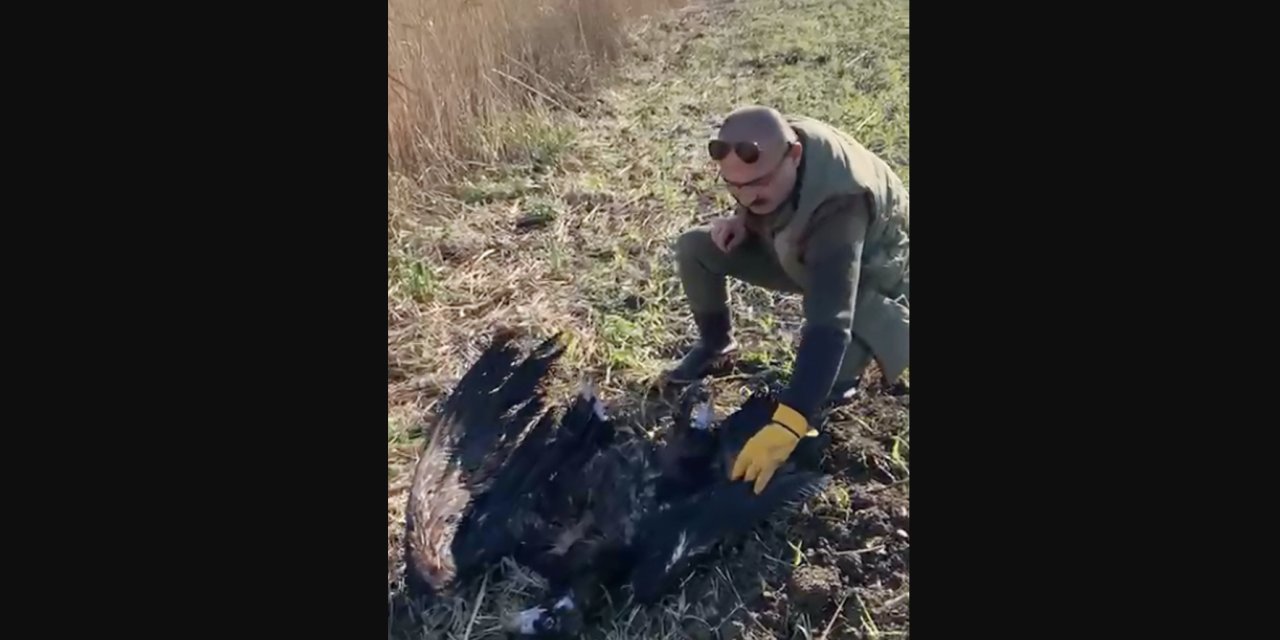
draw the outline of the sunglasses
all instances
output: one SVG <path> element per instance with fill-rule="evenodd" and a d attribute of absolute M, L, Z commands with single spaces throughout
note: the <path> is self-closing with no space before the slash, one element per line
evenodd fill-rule
<path fill-rule="evenodd" d="M 711 140 L 708 146 L 711 157 L 718 161 L 723 159 L 731 149 L 747 164 L 753 164 L 760 158 L 760 151 L 758 145 L 753 142 L 730 143 L 719 140 Z M 742 183 L 733 182 L 721 176 L 721 179 L 731 186 L 741 188 L 761 185 L 770 181 L 777 170 L 785 161 L 791 148 L 798 143 L 789 140 L 786 145 L 786 150 L 773 168 L 763 175 L 753 180 Z"/>
<path fill-rule="evenodd" d="M 754 142 L 740 142 L 732 143 L 722 140 L 714 139 L 708 142 L 708 150 L 711 158 L 718 161 L 724 159 L 731 150 L 745 163 L 752 164 L 760 158 L 760 147 Z"/>

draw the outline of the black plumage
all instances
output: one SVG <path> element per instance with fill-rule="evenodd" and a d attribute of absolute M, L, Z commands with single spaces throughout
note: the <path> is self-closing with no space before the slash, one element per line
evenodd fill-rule
<path fill-rule="evenodd" d="M 640 603 L 651 602 L 662 596 L 679 575 L 722 540 L 747 531 L 784 508 L 807 498 L 823 488 L 827 478 L 793 463 L 780 470 L 761 496 L 753 495 L 750 483 L 727 481 L 734 457 L 752 434 L 767 424 L 777 401 L 773 393 L 757 393 L 718 427 L 712 423 L 706 389 L 696 384 L 685 393 L 667 441 L 660 446 L 611 422 L 591 388 L 584 388 L 563 412 L 543 411 L 542 380 L 563 351 L 553 338 L 520 362 L 510 334 L 500 334 L 458 384 L 447 401 L 415 473 L 408 512 L 407 584 L 438 591 L 475 575 L 506 555 L 547 577 L 551 592 L 543 605 L 517 614 L 511 621 L 511 631 L 527 636 L 562 637 L 575 635 L 603 591 L 627 585 Z M 810 437 L 792 459 L 801 464 L 823 443 Z"/>
<path fill-rule="evenodd" d="M 550 415 L 542 414 L 544 396 L 541 384 L 547 372 L 564 351 L 558 335 L 546 341 L 522 360 L 514 332 L 500 332 L 457 384 L 426 432 L 426 443 L 414 471 L 406 512 L 406 585 L 412 595 L 428 596 L 449 591 L 460 578 L 466 578 L 487 563 L 510 552 L 521 533 L 518 527 L 484 527 L 485 522 L 519 510 L 520 470 L 532 464 L 526 458 L 514 455 L 522 436 L 547 434 L 551 426 Z M 539 413 L 542 418 L 530 429 Z M 529 486 L 537 483 L 527 478 Z"/>

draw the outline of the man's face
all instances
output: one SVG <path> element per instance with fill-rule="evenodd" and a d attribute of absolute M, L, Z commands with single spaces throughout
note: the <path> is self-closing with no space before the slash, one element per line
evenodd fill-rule
<path fill-rule="evenodd" d="M 747 162 L 733 149 L 718 160 L 721 177 L 732 196 L 752 213 L 762 215 L 774 212 L 787 197 L 795 183 L 796 171 L 802 151 L 800 143 L 784 144 L 771 148 L 760 149 L 754 162 Z"/>

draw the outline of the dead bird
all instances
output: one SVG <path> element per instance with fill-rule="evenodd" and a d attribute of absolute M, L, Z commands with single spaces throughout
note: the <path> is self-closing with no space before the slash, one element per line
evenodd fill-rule
<path fill-rule="evenodd" d="M 819 493 L 830 479 L 815 471 L 820 453 L 826 442 L 824 435 L 807 439 L 761 495 L 754 494 L 750 483 L 727 480 L 737 454 L 754 433 L 769 423 L 777 402 L 776 390 L 758 390 L 734 413 L 717 426 L 705 388 L 693 387 L 685 396 L 667 443 L 655 448 L 634 439 L 603 451 L 596 460 L 609 470 L 591 479 L 606 488 L 591 505 L 593 518 L 613 528 L 596 538 L 583 541 L 567 562 L 539 571 L 553 575 L 551 596 L 537 606 L 515 614 L 508 621 L 507 630 L 522 637 L 557 638 L 575 637 L 605 592 L 625 587 L 639 604 L 652 604 L 671 589 L 692 565 L 709 554 L 717 544 L 749 532 L 752 528 Z"/>
<path fill-rule="evenodd" d="M 763 520 L 819 490 L 826 479 L 813 472 L 784 468 L 761 496 L 752 495 L 750 484 L 728 482 L 728 465 L 751 434 L 769 422 L 772 398 L 756 395 L 720 425 L 715 425 L 705 389 L 694 387 L 682 401 L 670 437 L 661 446 L 613 422 L 589 384 L 562 411 L 545 410 L 544 379 L 564 351 L 558 336 L 544 342 L 523 359 L 511 333 L 501 332 L 457 384 L 429 430 L 427 444 L 415 470 L 406 517 L 406 583 L 412 595 L 446 593 L 507 556 L 546 577 L 550 595 L 539 605 L 507 619 L 509 631 L 527 637 L 574 637 L 605 592 L 628 587 L 638 600 L 649 603 L 662 595 L 681 572 L 726 537 L 748 531 Z"/>

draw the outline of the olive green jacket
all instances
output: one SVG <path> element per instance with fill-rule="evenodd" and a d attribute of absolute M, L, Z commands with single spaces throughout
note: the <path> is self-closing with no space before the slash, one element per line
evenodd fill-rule
<path fill-rule="evenodd" d="M 812 119 L 794 116 L 789 119 L 804 148 L 797 187 L 789 201 L 772 213 L 761 217 L 738 208 L 750 231 L 760 236 L 788 275 L 804 293 L 806 327 L 825 327 L 858 337 L 869 346 L 888 380 L 895 380 L 909 365 L 909 199 L 905 186 L 888 165 L 845 133 Z"/>

